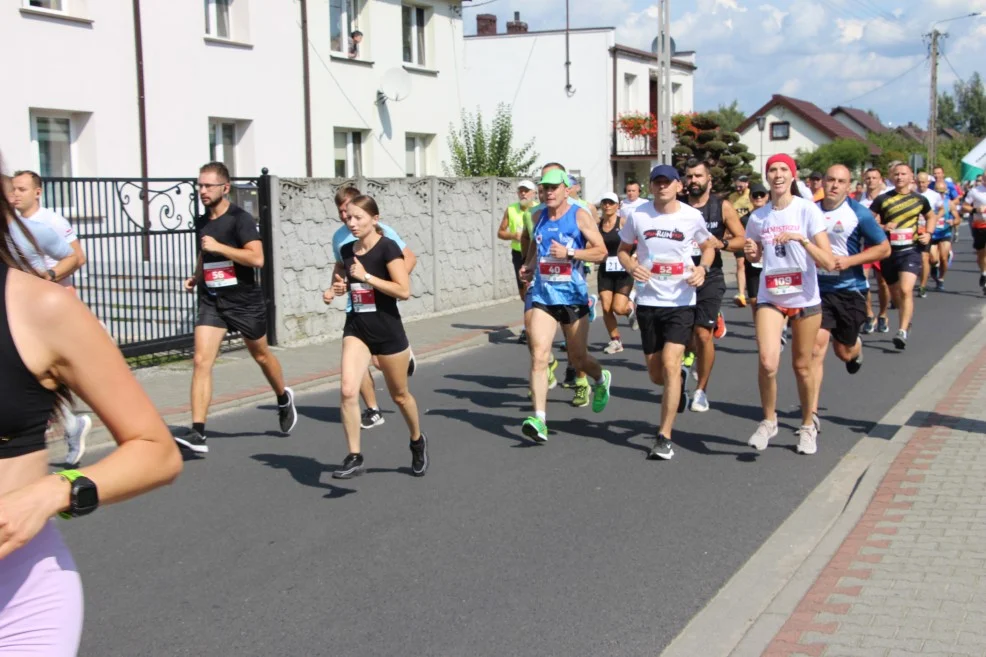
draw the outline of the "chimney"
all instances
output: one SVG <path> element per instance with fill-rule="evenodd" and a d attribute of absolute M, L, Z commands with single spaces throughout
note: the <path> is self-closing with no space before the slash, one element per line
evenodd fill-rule
<path fill-rule="evenodd" d="M 493 14 L 479 14 L 477 17 L 477 36 L 491 36 L 497 34 L 497 17 Z"/>
<path fill-rule="evenodd" d="M 514 20 L 507 23 L 507 34 L 522 34 L 528 32 L 528 24 L 520 20 L 520 11 L 514 11 Z"/>

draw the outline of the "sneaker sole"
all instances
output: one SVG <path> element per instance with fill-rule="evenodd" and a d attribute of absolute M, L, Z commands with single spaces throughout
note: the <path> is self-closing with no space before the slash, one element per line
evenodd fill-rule
<path fill-rule="evenodd" d="M 536 428 L 531 425 L 523 425 L 522 432 L 525 436 L 537 444 L 543 444 L 547 442 L 547 437 L 544 437 L 539 434 Z"/>
<path fill-rule="evenodd" d="M 648 456 L 648 460 L 670 460 L 674 457 L 674 453 L 672 449 L 669 453 L 663 453 L 651 452 Z"/>
<path fill-rule="evenodd" d="M 281 426 L 282 433 L 290 433 L 297 423 L 298 415 L 295 405 L 295 396 L 292 389 L 288 387 L 285 387 L 285 391 L 289 396 L 289 406 L 293 415 L 292 421 L 290 425 L 286 430 Z"/>
<path fill-rule="evenodd" d="M 74 466 L 79 464 L 86 451 L 86 444 L 87 438 L 92 429 L 93 424 L 91 418 L 87 415 L 83 415 L 79 417 L 79 421 L 85 423 L 85 425 L 80 432 L 78 443 L 79 447 L 77 457 L 72 461 L 65 460 L 67 465 Z"/>
<path fill-rule="evenodd" d="M 572 406 L 576 408 L 583 408 L 589 406 L 589 402 L 588 400 L 584 403 L 576 403 L 574 399 L 571 403 Z"/>
<path fill-rule="evenodd" d="M 180 446 L 193 452 L 201 454 L 208 453 L 209 449 L 208 445 L 193 445 L 183 438 L 178 436 L 173 436 L 173 438 Z"/>
<path fill-rule="evenodd" d="M 906 347 L 906 342 L 900 339 L 895 337 L 893 341 L 894 346 L 899 350 L 904 350 Z"/>
<path fill-rule="evenodd" d="M 365 471 L 365 465 L 346 471 L 337 471 L 332 473 L 332 479 L 349 479 L 363 475 Z"/>
<path fill-rule="evenodd" d="M 797 447 L 796 448 L 796 453 L 800 455 L 813 455 L 817 453 L 817 448 L 813 451 L 807 451 L 799 446 Z"/>
<path fill-rule="evenodd" d="M 382 417 L 376 421 L 368 425 L 366 424 L 362 424 L 360 425 L 362 429 L 369 429 L 377 427 L 382 425 L 385 423 L 385 419 Z"/>
<path fill-rule="evenodd" d="M 425 476 L 429 466 L 429 461 L 427 445 L 427 438 L 422 434 L 420 439 L 425 441 L 424 446 L 424 461 L 423 468 L 419 471 L 414 469 L 412 464 L 412 475 L 416 477 L 421 477 Z"/>
<path fill-rule="evenodd" d="M 710 410 L 710 406 L 705 406 L 703 407 L 695 405 L 694 400 L 689 407 L 692 412 L 697 412 L 701 413 L 706 412 Z"/>

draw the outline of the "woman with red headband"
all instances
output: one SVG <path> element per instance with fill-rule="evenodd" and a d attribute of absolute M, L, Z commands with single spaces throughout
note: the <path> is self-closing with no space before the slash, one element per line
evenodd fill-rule
<path fill-rule="evenodd" d="M 764 263 L 758 291 L 755 325 L 759 352 L 758 379 L 764 418 L 747 444 L 764 451 L 770 439 L 778 434 L 776 408 L 777 386 L 776 377 L 779 366 L 784 319 L 788 317 L 792 330 L 792 359 L 802 411 L 802 422 L 797 432 L 799 436 L 798 453 L 815 454 L 819 424 L 812 411 L 815 407 L 812 363 L 812 348 L 822 320 L 816 266 L 832 270 L 835 264 L 822 212 L 813 202 L 800 197 L 797 186 L 797 168 L 793 159 L 785 154 L 777 154 L 767 160 L 766 175 L 771 202 L 750 214 L 744 253 L 748 261 Z"/>

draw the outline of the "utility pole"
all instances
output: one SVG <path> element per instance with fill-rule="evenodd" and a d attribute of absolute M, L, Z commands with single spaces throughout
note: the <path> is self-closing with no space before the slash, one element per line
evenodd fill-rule
<path fill-rule="evenodd" d="M 657 83 L 658 99 L 658 157 L 663 164 L 671 163 L 671 150 L 673 146 L 673 140 L 671 132 L 672 90 L 670 78 L 671 43 L 670 30 L 670 0 L 659 0 L 658 17 L 659 21 L 658 54 L 658 78 Z"/>
<path fill-rule="evenodd" d="M 937 86 L 938 74 L 939 38 L 943 35 L 934 27 L 930 34 L 930 55 L 931 69 L 929 123 L 928 130 L 928 160 L 926 164 L 926 169 L 931 170 L 936 164 L 937 128 L 938 102 Z"/>

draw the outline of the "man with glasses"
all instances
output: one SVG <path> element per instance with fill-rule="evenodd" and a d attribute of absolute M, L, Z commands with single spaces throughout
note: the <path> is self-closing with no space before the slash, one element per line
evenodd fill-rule
<path fill-rule="evenodd" d="M 293 391 L 285 385 L 281 364 L 271 350 L 266 339 L 267 323 L 266 304 L 254 270 L 264 266 L 264 255 L 256 220 L 250 214 L 229 201 L 230 177 L 227 167 L 219 162 L 211 162 L 201 167 L 198 181 L 200 201 L 207 211 L 194 222 L 200 249 L 195 275 L 185 280 L 184 287 L 190 293 L 199 288 L 198 315 L 194 339 L 194 364 L 191 395 L 192 427 L 188 433 L 174 436 L 180 446 L 199 454 L 209 452 L 205 434 L 206 418 L 212 395 L 212 369 L 228 329 L 240 333 L 250 354 L 260 367 L 276 395 L 280 430 L 286 434 L 292 430 L 297 420 Z"/>

